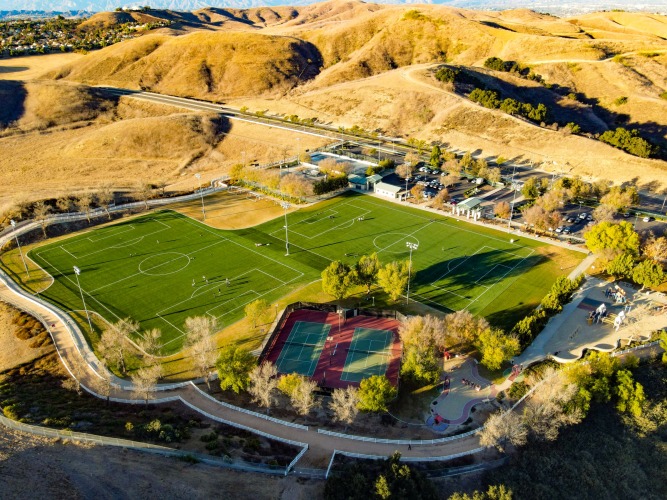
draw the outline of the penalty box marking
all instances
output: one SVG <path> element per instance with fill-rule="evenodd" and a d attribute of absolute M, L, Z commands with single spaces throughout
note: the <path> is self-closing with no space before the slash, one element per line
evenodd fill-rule
<path fill-rule="evenodd" d="M 102 237 L 96 240 L 89 236 L 75 242 L 66 243 L 58 247 L 76 259 L 82 259 L 113 249 L 125 248 L 141 241 L 146 237 L 171 229 L 172 227 L 156 219 L 152 218 L 150 220 L 164 226 L 164 228 L 124 241 L 114 245 L 110 245 L 94 251 L 83 254 L 76 255 L 77 252 L 73 249 L 71 251 L 65 247 L 69 246 L 71 248 L 77 245 L 82 241 L 86 239 L 93 243 L 114 237 L 136 229 L 135 225 L 132 225 L 131 229 L 126 230 L 119 233 L 117 232 L 111 235 Z"/>

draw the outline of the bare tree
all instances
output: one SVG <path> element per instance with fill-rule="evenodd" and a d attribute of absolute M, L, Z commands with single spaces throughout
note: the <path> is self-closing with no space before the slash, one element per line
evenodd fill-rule
<path fill-rule="evenodd" d="M 332 400 L 329 407 L 334 413 L 334 419 L 345 424 L 347 430 L 347 426 L 353 422 L 359 411 L 357 407 L 359 402 L 358 389 L 352 386 L 348 386 L 347 388 L 339 388 L 334 390 L 332 394 Z"/>
<path fill-rule="evenodd" d="M 505 413 L 500 412 L 491 415 L 487 420 L 484 427 L 480 433 L 480 445 L 487 447 L 496 447 L 499 451 L 504 452 L 506 444 L 510 444 L 514 446 L 521 446 L 525 444 L 527 440 L 528 430 L 521 417 L 513 411 L 509 411 Z"/>
<path fill-rule="evenodd" d="M 80 212 L 85 214 L 88 222 L 90 225 L 91 219 L 91 211 L 94 198 L 91 193 L 82 193 L 76 198 L 75 203 L 76 209 Z"/>
<path fill-rule="evenodd" d="M 160 329 L 156 328 L 144 332 L 141 339 L 137 343 L 140 349 L 146 353 L 151 358 L 155 357 L 158 353 L 162 345 L 161 340 L 162 333 Z"/>
<path fill-rule="evenodd" d="M 457 174 L 448 174 L 448 175 L 444 177 L 442 181 L 445 186 L 448 187 L 452 186 L 458 182 L 459 180 L 459 175 Z"/>
<path fill-rule="evenodd" d="M 550 440 L 555 440 L 558 436 L 561 427 L 578 423 L 583 415 L 576 408 L 569 412 L 565 412 L 565 405 L 572 400 L 578 391 L 576 383 L 569 383 L 563 373 L 549 366 L 541 374 L 531 377 L 531 385 L 541 384 L 526 402 L 523 415 L 523 421 L 529 431 L 539 439 Z"/>
<path fill-rule="evenodd" d="M 148 405 L 148 401 L 153 398 L 156 386 L 159 379 L 162 375 L 162 366 L 158 364 L 141 368 L 134 373 L 131 378 L 134 386 L 134 393 L 139 397 L 145 401 L 146 406 Z"/>
<path fill-rule="evenodd" d="M 283 176 L 280 182 L 280 189 L 287 194 L 299 198 L 312 194 L 313 190 L 312 184 L 301 176 L 296 174 L 288 174 Z"/>
<path fill-rule="evenodd" d="M 151 184 L 146 182 L 140 182 L 137 188 L 136 195 L 144 204 L 146 211 L 148 208 L 148 200 L 152 198 L 153 193 L 153 189 Z"/>
<path fill-rule="evenodd" d="M 100 188 L 97 194 L 97 201 L 100 206 L 105 210 L 109 219 L 111 219 L 110 210 L 110 205 L 114 202 L 115 198 L 114 193 L 110 186 L 105 185 Z"/>
<path fill-rule="evenodd" d="M 441 189 L 438 193 L 434 198 L 433 203 L 432 201 L 431 207 L 438 209 L 443 210 L 445 206 L 445 203 L 449 201 L 450 196 L 449 195 L 449 191 L 446 189 Z"/>
<path fill-rule="evenodd" d="M 95 377 L 94 380 L 92 389 L 96 391 L 99 395 L 105 397 L 108 406 L 113 386 L 113 376 L 106 368 L 97 372 L 100 376 L 99 378 Z"/>
<path fill-rule="evenodd" d="M 156 188 L 160 190 L 161 194 L 160 193 L 161 197 L 164 197 L 165 195 L 165 190 L 168 185 L 168 184 L 165 180 L 161 180 L 156 183 Z"/>
<path fill-rule="evenodd" d="M 69 213 L 72 207 L 73 202 L 69 195 L 63 195 L 56 200 L 56 206 L 58 210 L 65 213 Z"/>
<path fill-rule="evenodd" d="M 613 206 L 601 204 L 593 210 L 592 217 L 597 222 L 610 222 L 614 220 L 614 217 L 617 211 Z"/>
<path fill-rule="evenodd" d="M 305 378 L 295 389 L 290 396 L 291 403 L 298 413 L 302 415 L 306 415 L 314 408 L 318 405 L 314 392 L 317 386 L 316 382 Z"/>
<path fill-rule="evenodd" d="M 505 219 L 509 219 L 511 213 L 511 209 L 510 204 L 504 201 L 500 201 L 502 202 L 497 203 L 494 208 L 494 212 L 496 216 Z"/>
<path fill-rule="evenodd" d="M 278 383 L 276 366 L 269 362 L 266 362 L 254 368 L 250 373 L 250 384 L 248 390 L 252 397 L 253 401 L 266 408 L 268 412 L 274 401 L 274 397 L 273 393 Z"/>
<path fill-rule="evenodd" d="M 414 169 L 413 165 L 409 163 L 404 163 L 402 164 L 397 166 L 395 171 L 397 175 L 405 179 L 411 177 L 413 173 Z"/>
<path fill-rule="evenodd" d="M 101 356 L 107 364 L 116 366 L 122 373 L 126 373 L 125 358 L 127 351 L 127 337 L 138 328 L 138 323 L 129 318 L 125 318 L 106 328 L 102 333 L 98 348 Z"/>
<path fill-rule="evenodd" d="M 650 234 L 644 245 L 643 250 L 644 255 L 647 257 L 657 261 L 663 262 L 667 260 L 667 238 L 663 236 L 656 238 L 654 234 Z"/>
<path fill-rule="evenodd" d="M 461 310 L 447 315 L 445 318 L 445 328 L 448 336 L 459 343 L 473 342 L 479 335 L 483 331 L 489 327 L 488 322 L 483 318 L 476 318 L 469 312 L 465 310 Z"/>
<path fill-rule="evenodd" d="M 185 322 L 186 334 L 186 338 L 185 347 L 189 350 L 193 363 L 194 370 L 198 377 L 203 377 L 210 390 L 210 382 L 211 368 L 215 365 L 216 359 L 216 347 L 213 341 L 212 335 L 216 332 L 217 326 L 215 318 L 208 316 L 188 317 Z"/>
<path fill-rule="evenodd" d="M 39 200 L 34 206 L 33 210 L 33 214 L 35 221 L 39 223 L 43 232 L 43 236 L 46 238 L 47 237 L 46 230 L 49 214 L 51 211 L 51 207 L 43 202 Z"/>

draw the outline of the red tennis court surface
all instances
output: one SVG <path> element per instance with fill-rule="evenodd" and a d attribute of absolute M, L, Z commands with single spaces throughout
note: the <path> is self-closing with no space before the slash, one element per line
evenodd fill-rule
<path fill-rule="evenodd" d="M 316 381 L 321 387 L 334 388 L 343 388 L 351 385 L 358 386 L 358 382 L 341 380 L 352 339 L 356 328 L 391 331 L 393 335 L 393 339 L 387 350 L 391 354 L 385 375 L 393 385 L 397 387 L 399 375 L 401 350 L 398 334 L 399 321 L 395 319 L 361 315 L 344 320 L 340 320 L 340 332 L 339 328 L 339 315 L 332 312 L 301 309 L 293 312 L 287 317 L 283 326 L 272 341 L 272 346 L 266 354 L 265 359 L 275 364 L 278 360 L 282 349 L 296 323 L 299 322 L 318 323 L 330 325 L 329 335 L 322 350 L 314 372 L 311 379 Z"/>

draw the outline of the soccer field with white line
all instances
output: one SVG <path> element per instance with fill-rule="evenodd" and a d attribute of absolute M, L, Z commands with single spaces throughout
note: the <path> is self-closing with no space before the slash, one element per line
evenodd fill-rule
<path fill-rule="evenodd" d="M 241 318 L 246 304 L 260 297 L 272 303 L 298 286 L 318 279 L 322 270 L 334 259 L 353 264 L 362 255 L 377 252 L 383 263 L 408 258 L 407 242 L 417 243 L 419 248 L 412 253 L 414 274 L 410 292 L 413 298 L 443 311 L 467 309 L 476 314 L 505 316 L 515 310 L 518 321 L 520 311 L 539 302 L 561 271 L 556 257 L 568 253 L 571 261 L 573 252 L 526 239 L 511 244 L 507 234 L 387 202 L 368 196 L 352 194 L 326 201 L 288 215 L 290 255 L 285 256 L 285 233 L 283 216 L 250 229 L 227 231 L 214 229 L 173 211 L 164 210 L 96 229 L 38 247 L 29 256 L 54 277 L 54 283 L 41 295 L 68 311 L 83 309 L 73 267 L 82 269 L 79 278 L 87 307 L 112 322 L 128 316 L 140 322 L 141 330 L 159 328 L 163 333 L 163 354 L 175 352 L 181 348 L 185 319 L 189 316 L 206 314 L 216 318 L 221 326 L 227 326 Z"/>

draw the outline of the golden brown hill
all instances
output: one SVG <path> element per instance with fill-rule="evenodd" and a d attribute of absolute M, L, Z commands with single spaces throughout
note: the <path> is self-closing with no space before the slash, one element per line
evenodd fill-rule
<path fill-rule="evenodd" d="M 43 130 L 55 126 L 65 125 L 77 122 L 95 120 L 106 113 L 115 106 L 115 100 L 93 88 L 82 85 L 44 81 L 16 82 L 18 81 L 0 81 L 0 97 L 3 103 L 0 109 L 0 134 L 7 135 L 17 131 Z"/>
<path fill-rule="evenodd" d="M 137 23 L 148 23 L 157 22 L 166 18 L 165 16 L 136 11 L 115 11 L 113 12 L 101 12 L 93 15 L 79 25 L 79 29 L 92 29 L 107 28 L 111 26 L 115 26 L 120 24 L 136 22 Z"/>
<path fill-rule="evenodd" d="M 55 79 L 64 78 L 89 84 L 108 84 L 137 89 L 141 88 L 167 94 L 198 97 L 213 100 L 250 95 L 282 95 L 299 83 L 314 77 L 319 70 L 320 65 L 318 52 L 311 44 L 294 38 L 282 36 L 270 36 L 254 33 L 196 32 L 182 36 L 149 35 L 105 48 L 52 74 Z"/>

